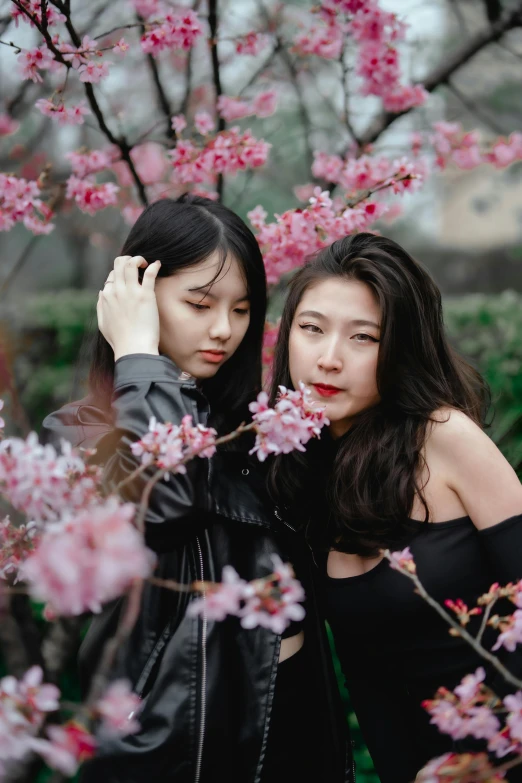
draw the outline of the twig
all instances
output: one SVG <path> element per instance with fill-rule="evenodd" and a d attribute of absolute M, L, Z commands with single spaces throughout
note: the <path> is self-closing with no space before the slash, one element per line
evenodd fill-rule
<path fill-rule="evenodd" d="M 446 81 L 447 86 L 467 109 L 471 113 L 497 133 L 504 136 L 506 132 L 505 128 L 501 127 L 496 121 L 485 114 L 483 110 L 473 101 L 460 91 L 451 80 Z"/>
<path fill-rule="evenodd" d="M 513 675 L 499 660 L 499 659 L 479 644 L 475 638 L 462 626 L 454 620 L 452 616 L 434 599 L 429 595 L 419 579 L 416 573 L 412 573 L 402 569 L 398 569 L 400 573 L 410 579 L 415 585 L 417 593 L 441 616 L 443 620 L 453 628 L 455 632 L 471 646 L 478 655 L 488 661 L 505 680 L 518 689 L 522 689 L 522 681 Z M 384 557 L 391 561 L 390 549 L 384 552 Z"/>

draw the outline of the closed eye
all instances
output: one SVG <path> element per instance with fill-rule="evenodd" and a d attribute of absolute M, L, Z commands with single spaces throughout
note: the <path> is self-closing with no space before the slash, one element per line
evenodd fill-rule
<path fill-rule="evenodd" d="M 249 309 L 241 308 L 237 308 L 233 311 L 240 315 L 248 315 L 249 313 Z"/>
<path fill-rule="evenodd" d="M 312 324 L 304 324 L 299 326 L 301 327 L 300 328 L 304 330 L 308 331 L 312 333 L 319 333 L 321 332 L 320 328 L 316 325 Z"/>
<path fill-rule="evenodd" d="M 209 309 L 209 306 L 203 305 L 198 303 L 188 302 L 187 300 L 187 304 L 191 306 L 193 308 L 198 311 L 203 311 L 201 310 Z"/>

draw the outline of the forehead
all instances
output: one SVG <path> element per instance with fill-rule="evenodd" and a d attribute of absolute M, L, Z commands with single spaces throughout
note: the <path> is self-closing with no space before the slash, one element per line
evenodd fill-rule
<path fill-rule="evenodd" d="M 214 296 L 232 294 L 236 297 L 247 292 L 247 284 L 243 268 L 234 256 L 228 254 L 224 262 L 219 251 L 214 251 L 208 258 L 192 266 L 182 269 L 167 278 L 159 278 L 159 282 L 177 290 L 190 291 L 190 289 L 202 289 L 201 293 L 205 293 L 207 285 Z"/>
<path fill-rule="evenodd" d="M 305 291 L 296 311 L 296 315 L 305 310 L 315 310 L 320 312 L 330 319 L 362 319 L 380 322 L 380 308 L 376 298 L 370 287 L 361 281 L 353 280 L 346 280 L 339 277 L 334 277 L 315 283 Z"/>

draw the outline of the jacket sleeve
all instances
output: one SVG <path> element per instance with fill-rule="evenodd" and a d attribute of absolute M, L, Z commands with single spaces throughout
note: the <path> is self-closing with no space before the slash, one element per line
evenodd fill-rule
<path fill-rule="evenodd" d="M 158 421 L 179 424 L 184 415 L 191 414 L 194 424 L 207 424 L 209 409 L 206 399 L 196 386 L 194 379 L 184 380 L 181 372 L 168 357 L 144 354 L 131 354 L 116 360 L 111 416 L 107 417 L 94 406 L 82 405 L 77 409 L 68 406 L 48 416 L 43 423 L 42 440 L 58 447 L 62 436 L 76 446 L 95 447 L 97 451 L 94 461 L 104 466 L 103 483 L 106 491 L 114 491 L 118 484 L 140 465 L 140 459 L 132 454 L 131 444 L 142 438 L 148 431 L 150 418 L 154 416 Z M 169 549 L 183 536 L 194 523 L 193 515 L 200 517 L 209 507 L 209 460 L 196 458 L 186 465 L 186 474 L 171 474 L 167 480 L 161 478 L 152 491 L 145 520 L 147 545 L 158 551 Z M 136 479 L 122 488 L 120 494 L 123 500 L 139 504 L 145 483 L 157 470 L 152 465 Z"/>
<path fill-rule="evenodd" d="M 132 454 L 131 445 L 147 433 L 151 416 L 159 421 L 179 424 L 184 415 L 191 414 L 194 424 L 207 424 L 209 409 L 207 401 L 197 388 L 194 379 L 182 380 L 180 371 L 168 357 L 143 354 L 132 354 L 120 358 L 116 361 L 112 409 L 115 432 L 108 436 L 111 440 L 114 452 L 106 461 L 104 469 L 104 487 L 112 492 L 119 483 L 141 464 L 139 458 Z M 187 464 L 185 474 L 171 474 L 167 480 L 163 478 L 156 484 L 151 495 L 145 520 L 148 543 L 154 548 L 156 538 L 163 539 L 171 537 L 168 530 L 159 531 L 158 527 L 170 526 L 173 521 L 188 518 L 195 512 L 207 511 L 209 507 L 208 481 L 210 466 L 208 460 L 196 458 Z M 157 468 L 151 466 L 135 480 L 123 487 L 120 493 L 124 500 L 139 503 L 146 481 L 156 472 Z"/>

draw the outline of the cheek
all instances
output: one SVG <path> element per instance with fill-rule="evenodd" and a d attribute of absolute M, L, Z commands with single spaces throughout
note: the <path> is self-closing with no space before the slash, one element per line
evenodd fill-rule
<path fill-rule="evenodd" d="M 293 386 L 296 388 L 300 380 L 305 380 L 307 363 L 306 358 L 310 359 L 310 351 L 306 352 L 303 348 L 302 342 L 299 334 L 294 331 L 290 334 L 288 347 L 289 355 L 289 370 Z"/>

